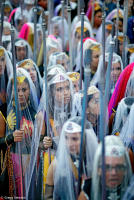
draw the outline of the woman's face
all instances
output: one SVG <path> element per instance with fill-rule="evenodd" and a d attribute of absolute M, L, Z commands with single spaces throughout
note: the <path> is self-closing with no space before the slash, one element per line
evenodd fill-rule
<path fill-rule="evenodd" d="M 64 102 L 64 106 L 65 105 L 69 103 L 70 102 L 71 94 L 70 88 L 70 84 L 68 80 L 67 80 L 63 82 L 56 83 L 54 95 L 55 102 L 60 106 L 61 106 L 63 105 Z"/>
<path fill-rule="evenodd" d="M 92 70 L 95 72 L 96 72 L 98 65 L 100 53 L 100 51 L 94 51 L 96 50 L 92 51 L 92 56 L 91 69 Z"/>
<path fill-rule="evenodd" d="M 120 157 L 106 157 L 106 186 L 111 189 L 116 188 L 122 183 L 126 172 L 125 161 L 125 160 L 124 156 Z"/>
<path fill-rule="evenodd" d="M 67 72 L 68 70 L 68 66 L 67 59 L 66 58 L 60 59 L 58 61 L 58 58 L 56 64 L 58 64 L 62 65 L 65 69 Z"/>
<path fill-rule="evenodd" d="M 94 19 L 94 26 L 95 28 L 99 28 L 102 22 L 102 13 L 103 12 L 99 11 L 95 14 Z"/>
<path fill-rule="evenodd" d="M 30 93 L 30 89 L 28 83 L 24 81 L 22 83 L 18 83 L 17 85 L 18 91 L 18 99 L 21 106 L 23 106 L 27 104 L 28 102 L 29 97 Z M 14 94 L 14 90 L 13 88 L 13 92 Z"/>
<path fill-rule="evenodd" d="M 121 65 L 118 61 L 117 63 L 113 63 L 112 65 L 111 72 L 111 81 L 112 81 L 116 83 L 116 82 L 118 79 L 121 72 Z"/>
<path fill-rule="evenodd" d="M 57 24 L 56 23 L 53 27 L 53 32 L 54 36 L 57 36 L 57 38 L 60 34 L 59 25 Z"/>
<path fill-rule="evenodd" d="M 5 7 L 4 12 L 4 16 L 9 17 L 9 16 L 11 12 L 11 8 L 9 7 Z"/>
<path fill-rule="evenodd" d="M 26 68 L 24 65 L 24 69 L 26 69 L 26 70 L 30 75 L 31 78 L 34 84 L 37 80 L 37 73 L 34 66 L 32 65 L 33 66 L 29 65 L 26 65 Z"/>
<path fill-rule="evenodd" d="M 25 54 L 27 54 L 26 47 L 27 46 L 21 46 L 23 47 L 19 46 L 21 47 L 17 46 L 16 47 L 16 57 L 18 61 L 24 60 L 25 59 L 27 55 Z"/>
<path fill-rule="evenodd" d="M 71 81 L 73 82 L 74 92 L 74 93 L 79 92 L 79 80 L 75 80 L 77 81 Z"/>
<path fill-rule="evenodd" d="M 123 32 L 123 22 L 120 18 L 119 20 L 118 24 L 119 22 L 118 26 L 119 32 Z M 115 24 L 117 23 L 115 18 L 113 21 Z"/>
<path fill-rule="evenodd" d="M 80 132 L 75 132 L 77 133 L 67 133 L 69 134 L 66 133 L 65 137 L 67 146 L 68 148 L 70 153 L 74 155 L 75 155 L 79 154 L 80 150 L 80 146 L 81 136 Z"/>
<path fill-rule="evenodd" d="M 5 56 L 3 55 L 1 56 L 0 57 L 0 75 L 4 74 L 5 66 L 6 68 L 6 63 Z"/>
<path fill-rule="evenodd" d="M 96 125 L 97 120 L 100 112 L 99 97 L 99 93 L 95 93 L 94 95 L 93 93 L 93 96 L 88 103 L 86 112 L 88 121 L 90 121 L 93 126 L 95 127 Z"/>

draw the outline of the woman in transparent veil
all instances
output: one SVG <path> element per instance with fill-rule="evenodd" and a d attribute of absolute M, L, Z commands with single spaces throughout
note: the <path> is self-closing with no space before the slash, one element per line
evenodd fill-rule
<path fill-rule="evenodd" d="M 42 94 L 43 86 L 43 81 L 38 68 L 34 61 L 31 59 L 25 59 L 17 63 L 17 68 L 23 68 L 29 73 L 32 80 L 35 86 L 38 98 L 38 100 L 39 102 Z"/>
<path fill-rule="evenodd" d="M 134 127 L 133 120 L 134 108 L 134 104 L 132 104 L 130 112 L 126 121 L 125 120 L 124 126 L 123 126 L 119 136 L 120 136 L 121 139 L 125 145 L 126 146 L 132 150 L 134 153 Z"/>
<path fill-rule="evenodd" d="M 119 77 L 115 86 L 115 88 L 112 95 L 110 100 L 109 103 L 108 107 L 109 115 L 109 119 L 112 114 L 113 109 L 116 109 L 117 106 L 120 101 L 123 97 L 127 96 L 126 94 L 125 96 L 128 81 L 130 78 L 133 71 L 134 63 L 132 63 L 127 66 L 125 68 L 121 73 Z M 128 88 L 128 92 L 129 94 L 129 89 Z M 127 95 L 129 96 L 131 95 Z"/>
<path fill-rule="evenodd" d="M 110 93 L 111 95 L 113 91 L 116 83 L 121 72 L 122 72 L 123 68 L 123 64 L 120 56 L 115 53 L 113 53 L 113 57 L 112 62 L 110 78 L 110 87 L 111 91 Z M 100 82 L 102 77 L 104 77 L 104 80 L 106 80 L 106 72 L 109 60 L 109 57 L 110 53 L 106 53 L 105 56 L 105 69 L 103 66 L 103 56 L 101 55 L 99 59 L 98 67 L 96 73 L 93 78 L 92 82 L 90 83 L 93 85 L 98 85 L 99 87 Z"/>
<path fill-rule="evenodd" d="M 132 175 L 132 171 L 129 156 L 126 148 L 119 137 L 111 135 L 105 137 L 105 185 L 106 183 L 105 190 L 105 195 L 106 195 L 105 199 L 113 200 L 113 199 L 117 200 L 121 200 L 128 186 Z M 103 188 L 102 181 L 102 143 L 100 143 L 96 151 L 94 159 L 93 168 L 92 179 L 89 181 L 88 179 L 85 181 L 83 189 L 85 194 L 86 194 L 87 198 L 80 198 L 84 200 L 85 199 L 98 200 L 102 199 L 102 192 Z"/>
<path fill-rule="evenodd" d="M 81 21 L 79 21 L 75 24 L 73 24 L 72 29 L 72 38 L 71 40 L 73 45 L 72 48 L 72 64 L 73 68 L 77 63 L 77 60 L 76 59 L 78 55 L 78 52 L 79 48 L 78 50 L 79 45 L 78 45 L 80 41 L 81 37 Z M 86 21 L 84 21 L 84 26 L 83 35 L 83 39 L 89 37 L 93 38 L 92 28 L 90 22 Z"/>
<path fill-rule="evenodd" d="M 48 68 L 49 67 L 53 65 L 60 64 L 63 66 L 64 66 L 65 70 L 65 71 L 69 71 L 69 58 L 67 54 L 63 52 L 56 52 L 52 54 L 51 54 L 49 58 Z"/>
<path fill-rule="evenodd" d="M 13 73 L 13 67 L 10 59 L 6 50 L 1 46 L 0 47 L 0 107 L 6 103 L 6 94 L 7 84 L 10 77 Z"/>
<path fill-rule="evenodd" d="M 8 158 L 9 158 L 8 154 L 9 150 L 8 146 L 6 144 L 6 140 L 8 145 L 9 144 L 13 143 L 13 136 L 12 138 L 10 137 L 6 138 L 6 122 L 5 122 L 7 115 L 7 85 L 9 80 L 13 73 L 13 67 L 10 59 L 6 50 L 1 45 L 0 47 L 0 155 L 1 159 L 0 164 L 0 173 L 1 171 L 0 181 L 1 187 L 0 192 L 0 196 L 9 194 L 12 191 L 10 190 L 9 192 L 9 183 L 8 174 L 7 170 L 9 169 L 7 166 Z M 7 162 L 4 161 L 7 160 Z"/>
<path fill-rule="evenodd" d="M 48 199 L 53 197 L 53 199 L 71 199 L 73 200 L 77 198 L 78 192 L 78 177 L 79 157 L 80 153 L 81 131 L 81 117 L 74 117 L 66 121 L 62 129 L 61 135 L 58 148 L 55 159 L 52 163 L 49 168 L 47 179 L 47 182 L 45 194 L 45 199 Z M 94 156 L 97 145 L 97 139 L 90 123 L 86 121 L 85 124 L 84 141 L 84 155 L 82 163 L 82 174 L 83 179 L 87 177 L 91 177 L 93 160 L 94 160 Z"/>
<path fill-rule="evenodd" d="M 48 96 L 45 95 L 45 84 L 43 91 L 42 96 L 36 117 L 34 128 L 34 138 L 32 141 L 32 145 L 31 158 L 29 166 L 29 171 L 27 181 L 27 198 L 31 197 L 32 199 L 32 195 L 36 193 L 37 196 L 42 194 L 45 189 L 46 175 L 48 170 L 49 164 L 49 159 L 53 159 L 58 146 L 59 138 L 61 134 L 62 127 L 65 121 L 71 116 L 72 112 L 72 106 L 73 90 L 72 83 L 70 79 L 63 71 L 59 71 L 58 73 L 49 75 L 48 86 Z M 48 125 L 46 119 L 46 98 L 48 98 L 49 114 L 48 119 L 49 117 L 49 132 L 47 132 L 47 127 Z M 41 166 L 43 162 L 42 170 L 36 171 L 35 169 L 37 165 L 37 155 L 40 155 L 40 163 Z M 36 183 L 34 188 L 33 179 L 37 179 L 38 176 L 41 183 L 38 185 Z M 50 148 L 51 150 L 51 156 L 49 153 Z M 44 151 L 40 154 L 39 150 Z M 41 175 L 43 170 L 44 176 Z M 34 191 L 32 194 L 31 190 Z M 43 185 L 39 187 L 40 184 Z M 37 192 L 40 190 L 42 192 Z"/>
<path fill-rule="evenodd" d="M 25 197 L 26 188 L 25 187 L 25 177 L 30 157 L 32 136 L 34 128 L 34 124 L 35 116 L 37 111 L 38 103 L 36 91 L 35 87 L 28 73 L 23 69 L 17 69 L 17 79 L 18 101 L 18 115 L 16 119 L 15 108 L 16 104 L 15 102 L 14 95 L 15 93 L 13 84 L 14 82 L 13 77 L 10 78 L 7 89 L 8 98 L 7 117 L 6 135 L 10 135 L 11 134 L 17 129 L 22 130 L 24 131 L 23 138 L 22 142 L 17 144 L 12 145 L 11 152 L 12 165 L 13 169 L 13 173 L 14 191 L 14 196 L 16 196 L 20 198 Z"/>
<path fill-rule="evenodd" d="M 57 139 L 55 138 L 58 138 L 61 132 L 62 127 L 65 121 L 71 116 L 72 112 L 72 107 L 73 91 L 73 87 L 72 82 L 68 76 L 64 73 L 62 73 L 60 72 L 50 79 L 48 83 L 48 88 L 49 106 L 49 112 L 50 130 L 52 138 L 55 140 L 56 143 Z M 45 144 L 45 137 L 44 139 L 44 146 Z M 44 98 L 44 95 L 41 96 Z M 46 144 L 46 148 L 48 148 L 47 146 Z M 43 102 L 45 101 L 40 100 Z M 46 111 L 46 108 L 42 108 L 45 109 Z"/>
<path fill-rule="evenodd" d="M 134 98 L 131 96 L 129 96 L 124 98 L 119 102 L 116 113 L 115 114 L 115 119 L 113 125 L 113 134 L 115 134 L 120 133 L 129 115 L 131 109 L 131 105 L 132 106 L 134 102 Z"/>

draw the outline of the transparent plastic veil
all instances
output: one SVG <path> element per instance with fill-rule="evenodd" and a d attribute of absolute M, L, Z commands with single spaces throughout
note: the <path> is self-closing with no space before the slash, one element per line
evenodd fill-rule
<path fill-rule="evenodd" d="M 79 145 L 78 148 L 74 145 L 70 143 L 72 142 L 68 139 L 72 134 L 74 138 L 76 135 L 80 137 L 81 127 L 81 117 L 73 117 L 66 121 L 62 129 L 61 135 L 55 161 L 54 178 L 54 188 L 53 199 L 72 199 L 72 200 L 76 199 L 77 195 L 78 184 L 78 180 L 76 175 L 78 171 L 79 161 Z M 91 177 L 92 170 L 94 157 L 97 146 L 98 145 L 96 136 L 94 132 L 90 123 L 86 121 L 85 123 L 84 146 L 83 170 L 83 176 L 86 177 Z"/>
<path fill-rule="evenodd" d="M 10 59 L 6 50 L 1 45 L 0 48 L 0 106 L 1 106 L 6 103 L 6 99 L 7 91 L 6 93 L 8 81 L 10 77 L 11 75 L 12 77 L 13 71 L 13 67 Z"/>
<path fill-rule="evenodd" d="M 76 60 L 78 53 L 79 49 L 78 46 L 79 48 L 78 43 L 80 42 L 80 38 L 77 38 L 77 33 L 80 33 L 81 36 L 81 21 L 78 21 L 75 25 L 74 23 L 74 27 L 72 27 L 72 45 L 73 43 L 72 52 L 72 65 L 74 66 L 76 64 L 77 60 Z M 87 37 L 89 37 L 93 38 L 92 28 L 90 22 L 84 21 L 84 28 L 85 32 L 84 30 L 84 35 L 83 39 Z"/>
<path fill-rule="evenodd" d="M 98 137 L 99 131 L 99 124 L 100 108 L 100 92 L 98 88 L 94 86 L 90 86 L 89 88 L 88 86 L 87 97 L 87 103 L 86 114 L 87 120 L 91 123 L 96 134 Z M 82 111 L 83 95 L 83 91 L 79 91 L 81 92 L 74 94 L 73 102 L 72 111 L 73 116 L 80 116 L 82 115 Z"/>
<path fill-rule="evenodd" d="M 83 58 L 85 61 L 86 51 L 87 49 L 96 50 L 97 51 L 101 51 L 101 44 L 93 39 L 94 38 L 87 38 L 83 45 Z M 84 66 L 85 68 L 85 62 L 83 62 Z"/>
<path fill-rule="evenodd" d="M 26 192 L 27 188 L 25 186 L 25 180 L 29 163 L 30 157 L 32 140 L 32 136 L 34 129 L 34 124 L 35 116 L 37 111 L 38 103 L 35 86 L 34 85 L 28 73 L 23 69 L 17 69 L 17 76 L 18 98 L 18 116 L 17 116 L 19 125 L 18 123 L 17 125 L 16 115 L 15 104 L 14 96 L 13 77 L 10 78 L 7 89 L 9 104 L 8 102 L 7 113 L 7 119 L 6 134 L 13 134 L 14 131 L 18 128 L 24 131 L 22 141 L 18 143 L 12 145 L 11 151 L 11 155 L 13 166 L 13 173 L 14 191 L 14 195 L 17 197 L 25 197 Z"/>
<path fill-rule="evenodd" d="M 19 46 L 17 47 L 21 46 L 25 46 L 26 48 L 26 58 L 28 58 L 32 59 L 33 57 L 33 53 L 31 47 L 27 41 L 21 38 L 17 38 L 15 41 L 15 47 Z M 16 58 L 17 60 L 17 55 Z"/>
<path fill-rule="evenodd" d="M 69 58 L 66 53 L 62 52 L 58 52 L 51 54 L 49 60 L 48 67 L 50 67 L 52 65 L 60 64 L 64 66 L 65 70 L 68 71 L 69 69 Z"/>
<path fill-rule="evenodd" d="M 122 199 L 124 193 L 128 185 L 131 178 L 132 174 L 131 166 L 128 153 L 127 150 L 123 144 L 121 140 L 118 136 L 110 135 L 112 136 L 106 136 L 105 139 L 105 163 L 110 167 L 105 169 L 107 170 L 106 174 L 108 173 L 110 174 L 113 169 L 112 170 L 113 165 L 112 167 L 113 161 L 115 166 L 119 164 L 121 158 L 122 164 L 121 163 L 120 166 L 123 165 L 122 167 L 126 167 L 119 170 L 123 170 L 123 174 L 119 185 L 110 188 L 110 186 L 107 180 L 109 180 L 107 174 L 106 177 L 106 198 L 119 200 L 117 199 Z M 102 193 L 102 188 L 100 174 L 99 169 L 101 165 L 102 148 L 102 144 L 100 143 L 96 151 L 96 152 L 94 160 L 92 178 L 92 197 L 91 199 L 95 200 L 99 200 L 103 197 L 101 197 Z M 120 160 L 116 160 L 116 164 L 115 165 L 115 160 L 112 159 L 118 159 Z M 109 159 L 109 163 L 108 161 Z"/>
<path fill-rule="evenodd" d="M 134 186 L 134 174 L 131 179 L 130 185 L 128 187 L 123 197 L 123 200 L 127 200 L 125 199 L 129 200 L 133 200 L 134 196 L 134 188 L 133 190 Z"/>
<path fill-rule="evenodd" d="M 49 66 L 47 68 L 47 75 L 49 81 L 52 77 L 53 77 L 58 73 L 66 73 L 65 69 L 62 65 L 58 64 L 53 65 Z"/>
<path fill-rule="evenodd" d="M 115 118 L 113 129 L 113 133 L 120 132 L 121 132 L 122 128 L 124 125 L 126 121 L 130 111 L 131 107 L 132 106 L 134 102 L 134 98 L 129 96 L 124 98 L 119 102 L 116 113 Z"/>
<path fill-rule="evenodd" d="M 94 39 L 90 37 L 86 37 L 88 38 L 84 41 L 83 46 L 83 67 L 86 67 L 88 63 L 88 66 L 91 61 L 92 63 L 92 56 L 91 58 L 92 53 L 92 49 L 93 51 L 97 51 L 101 53 L 101 44 Z M 75 71 L 81 70 L 80 69 L 80 41 L 78 44 L 78 52 L 76 60 L 76 66 Z"/>
<path fill-rule="evenodd" d="M 73 32 L 74 28 L 79 21 L 80 21 L 79 16 L 75 16 L 73 19 L 71 26 L 71 32 Z M 89 24 L 89 20 L 87 16 L 85 14 L 84 17 L 84 21 L 88 22 Z"/>
<path fill-rule="evenodd" d="M 134 104 L 132 104 L 130 111 L 130 112 L 124 125 L 119 136 L 120 136 L 121 140 L 122 140 L 126 147 L 128 147 L 132 149 L 133 152 L 134 150 L 134 125 L 133 121 L 134 109 Z"/>
<path fill-rule="evenodd" d="M 49 35 L 46 39 L 46 43 L 47 59 L 47 65 L 49 61 L 49 57 L 52 53 L 57 52 L 61 52 L 62 50 L 62 46 L 61 42 L 58 41 L 54 36 L 55 35 Z M 38 56 L 37 62 L 37 66 L 39 66 L 43 64 L 43 44 L 42 42 L 41 46 Z"/>
<path fill-rule="evenodd" d="M 61 128 L 66 120 L 72 115 L 72 107 L 73 91 L 73 87 L 72 82 L 68 76 L 64 73 L 59 73 L 51 79 L 48 83 L 48 87 L 49 105 L 49 110 L 50 118 L 52 118 L 54 120 L 55 126 L 58 132 L 59 134 L 61 130 Z M 57 88 L 56 84 L 60 85 L 58 87 L 62 90 L 63 87 L 63 90 L 65 90 L 65 93 L 62 91 L 62 95 L 61 96 L 57 96 L 56 93 Z M 59 90 L 58 92 L 60 92 Z M 59 128 L 59 132 L 58 130 Z"/>
<path fill-rule="evenodd" d="M 42 178 L 43 173 L 43 169 L 42 165 L 40 169 L 39 165 L 39 161 L 41 164 L 42 162 L 41 152 L 39 152 L 40 139 L 43 125 L 45 119 L 44 118 L 45 114 L 45 110 L 42 111 L 39 107 L 37 113 L 34 124 L 34 130 L 32 138 L 31 147 L 31 152 L 29 164 L 27 170 L 27 172 L 25 181 L 26 189 L 27 187 L 26 194 L 26 198 L 27 200 L 30 199 L 39 198 L 42 196 L 43 192 L 43 185 L 42 187 L 43 181 L 43 176 Z M 38 188 L 40 192 L 39 194 L 38 192 Z M 39 180 L 40 178 L 40 182 Z"/>
<path fill-rule="evenodd" d="M 128 80 L 126 87 L 125 93 L 125 97 L 130 96 L 134 96 L 134 68 Z"/>
<path fill-rule="evenodd" d="M 115 110 L 120 100 L 126 96 L 125 93 L 127 94 L 126 92 L 126 88 L 129 80 L 133 71 L 134 63 L 130 63 L 132 64 L 127 65 L 121 73 L 119 77 L 115 86 L 115 88 L 112 95 L 110 100 L 109 103 L 108 107 L 109 113 L 109 117 L 111 116 L 113 107 Z M 128 90 L 128 97 L 129 95 L 130 97 L 130 93 L 132 90 L 131 88 L 129 93 L 129 88 Z M 132 85 L 133 85 L 133 84 L 129 84 Z M 131 81 L 129 82 L 131 83 Z"/>
<path fill-rule="evenodd" d="M 106 79 L 106 69 L 103 68 L 103 56 L 101 55 L 99 59 L 98 67 L 94 77 L 91 83 L 93 85 L 99 84 L 101 80 L 102 77 L 105 77 Z M 123 64 L 120 56 L 115 53 L 113 53 L 112 65 L 116 63 L 120 63 L 120 69 L 121 69 L 120 71 L 124 70 L 123 69 Z M 112 77 L 110 77 L 110 82 L 112 83 L 110 83 L 112 88 L 114 88 L 116 83 L 117 82 L 112 81 Z M 109 61 L 109 53 L 106 53 L 105 56 L 105 62 L 108 63 Z M 114 84 L 113 86 L 111 85 Z M 111 67 L 112 69 L 112 66 Z"/>
<path fill-rule="evenodd" d="M 17 68 L 21 68 L 20 67 L 25 69 L 25 70 L 29 72 L 30 75 L 32 80 L 33 80 L 34 85 L 35 85 L 38 98 L 40 101 L 41 93 L 42 95 L 43 85 L 43 80 L 41 76 L 38 68 L 34 61 L 31 59 L 26 59 L 17 63 Z M 33 68 L 33 66 L 36 72 L 36 75 L 33 75 L 34 71 Z M 28 68 L 30 67 L 31 69 Z"/>
<path fill-rule="evenodd" d="M 56 89 L 53 86 L 60 82 L 63 83 L 67 81 L 68 83 L 69 81 L 69 86 L 71 93 L 71 98 L 69 108 L 70 109 L 69 112 L 71 116 L 71 107 L 72 105 L 70 104 L 72 99 L 73 94 L 72 83 L 67 75 L 64 73 L 59 72 L 59 73 L 53 76 L 52 74 L 52 78 L 48 81 L 48 96 L 46 96 L 45 91 L 45 83 L 43 86 L 43 91 L 42 95 L 38 109 L 34 126 L 34 134 L 32 140 L 31 159 L 30 159 L 28 176 L 27 181 L 27 196 L 26 194 L 27 199 L 31 197 L 32 199 L 34 192 L 37 192 L 37 188 L 39 187 L 37 183 L 37 181 L 39 175 L 39 171 L 37 170 L 38 171 L 34 170 L 37 168 L 37 158 L 39 147 L 40 141 L 40 137 L 42 133 L 42 128 L 43 124 L 47 125 L 46 122 L 46 98 L 47 98 L 50 100 L 48 101 L 49 105 L 49 116 L 50 130 L 50 134 L 52 137 L 53 138 L 57 138 L 59 141 L 59 134 L 61 134 L 61 131 L 59 131 L 58 132 L 56 124 L 60 124 L 61 128 L 64 123 L 69 116 L 68 117 L 68 113 L 66 113 L 64 109 L 64 105 L 61 104 L 59 109 L 58 110 L 58 115 L 61 116 L 60 119 L 56 117 L 57 110 L 55 108 L 54 94 Z M 52 119 L 54 123 L 56 130 L 57 136 L 53 131 L 51 121 L 50 119 Z M 34 179 L 37 180 L 35 181 L 36 186 L 34 187 L 33 181 Z M 42 193 L 43 195 L 43 188 L 41 188 Z M 51 88 L 51 87 L 55 89 L 53 91 Z M 62 112 L 63 114 L 64 112 L 65 116 L 63 116 Z M 63 117 L 62 120 L 60 120 L 61 118 L 62 117 Z M 46 133 L 45 131 L 45 135 L 46 137 Z M 43 182 L 43 178 L 41 181 Z M 31 191 L 32 189 L 32 193 Z"/>
<path fill-rule="evenodd" d="M 64 33 L 64 47 L 67 45 L 68 37 L 68 24 L 65 18 L 64 19 L 62 23 L 62 17 L 60 16 L 54 16 L 51 20 L 50 30 L 50 34 L 54 35 L 57 39 L 57 41 L 58 39 L 61 43 L 63 36 Z M 63 29 L 63 24 L 64 26 L 64 30 Z M 63 32 L 65 33 L 62 32 L 65 31 Z"/>

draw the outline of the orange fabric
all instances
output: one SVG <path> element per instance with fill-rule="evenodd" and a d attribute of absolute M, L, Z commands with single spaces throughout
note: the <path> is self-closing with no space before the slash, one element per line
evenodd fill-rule
<path fill-rule="evenodd" d="M 43 175 L 44 173 L 43 180 L 43 192 L 45 195 L 45 188 L 47 176 L 47 174 L 49 166 L 49 156 L 48 152 L 44 152 L 43 159 L 44 157 L 44 164 Z M 51 163 L 54 159 L 54 155 L 51 155 Z"/>
<path fill-rule="evenodd" d="M 134 173 L 134 154 L 130 148 L 128 151 L 129 152 L 129 156 L 130 160 L 133 173 Z"/>

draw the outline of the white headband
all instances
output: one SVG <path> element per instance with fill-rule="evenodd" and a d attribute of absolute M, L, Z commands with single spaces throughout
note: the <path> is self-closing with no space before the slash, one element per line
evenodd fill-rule
<path fill-rule="evenodd" d="M 81 132 L 81 126 L 77 124 L 74 122 L 67 122 L 64 127 L 65 132 L 68 133 L 72 133 Z"/>
<path fill-rule="evenodd" d="M 110 156 L 115 157 L 120 157 L 124 156 L 125 152 L 125 148 L 123 146 L 113 145 L 109 145 L 111 146 L 107 146 L 106 149 L 105 156 L 109 156 L 108 157 Z"/>

